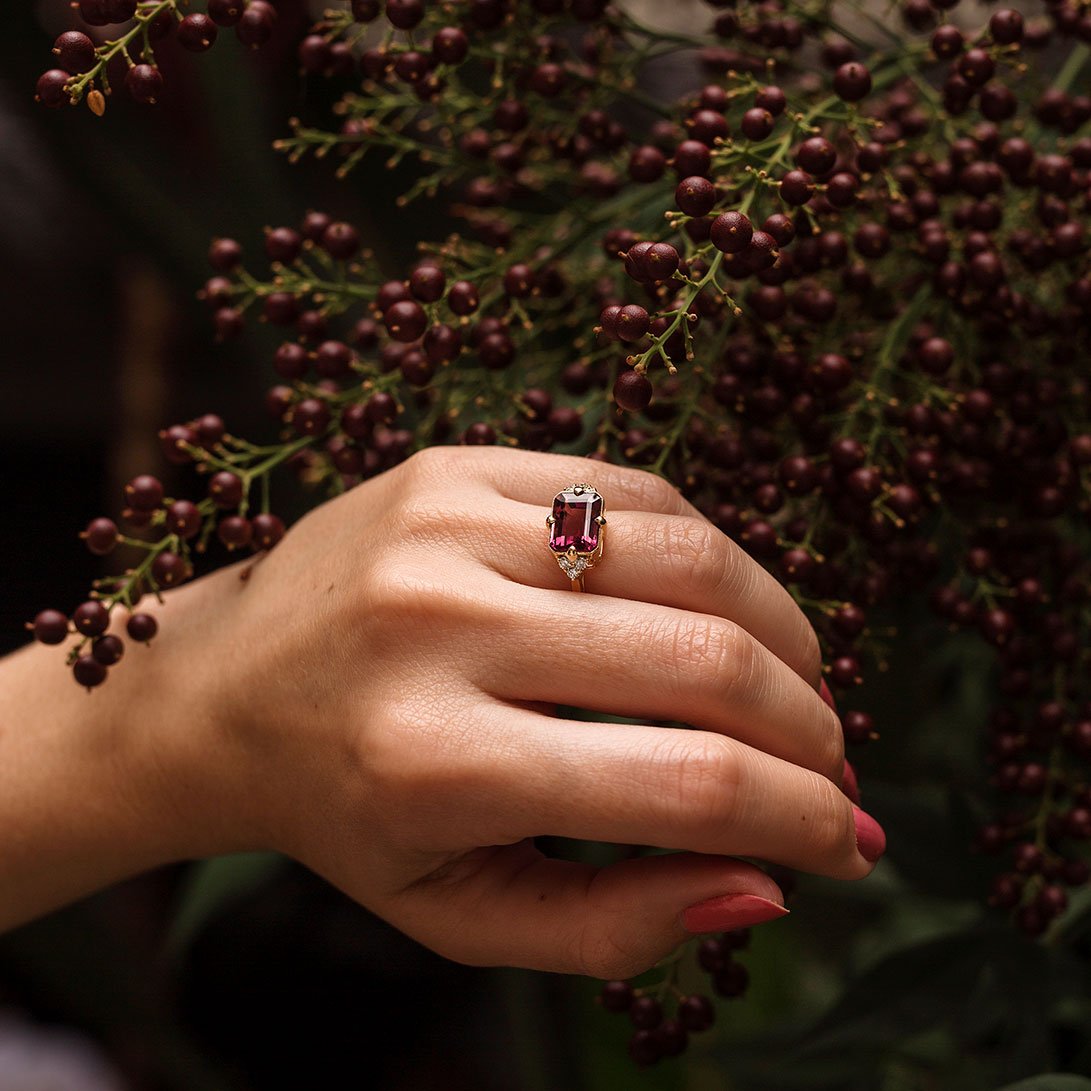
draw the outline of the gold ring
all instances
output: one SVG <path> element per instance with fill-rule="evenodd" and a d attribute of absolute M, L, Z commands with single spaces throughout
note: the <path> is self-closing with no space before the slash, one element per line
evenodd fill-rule
<path fill-rule="evenodd" d="M 551 514 L 547 516 L 546 522 L 549 529 L 548 544 L 561 569 L 570 580 L 572 590 L 584 592 L 584 573 L 602 558 L 606 523 L 603 497 L 588 483 L 574 483 L 554 496 Z"/>

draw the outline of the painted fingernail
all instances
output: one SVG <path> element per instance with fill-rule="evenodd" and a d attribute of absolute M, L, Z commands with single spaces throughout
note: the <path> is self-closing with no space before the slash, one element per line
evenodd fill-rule
<path fill-rule="evenodd" d="M 845 759 L 842 780 L 842 792 L 855 804 L 859 804 L 861 800 L 857 778 L 854 770 L 851 764 Z"/>
<path fill-rule="evenodd" d="M 831 691 L 824 677 L 820 683 L 820 695 L 822 699 L 836 715 L 837 707 Z"/>
<path fill-rule="evenodd" d="M 690 906 L 683 911 L 682 922 L 686 930 L 692 933 L 701 933 L 732 930 L 749 927 L 785 916 L 790 912 L 782 905 L 753 894 L 727 894 L 708 899 Z"/>
<path fill-rule="evenodd" d="M 868 862 L 874 863 L 882 856 L 886 848 L 886 836 L 881 826 L 870 816 L 864 812 L 859 807 L 853 806 L 857 846 L 860 853 Z"/>

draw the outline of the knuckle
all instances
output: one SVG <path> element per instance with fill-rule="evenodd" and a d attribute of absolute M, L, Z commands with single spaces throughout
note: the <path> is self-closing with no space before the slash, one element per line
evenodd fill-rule
<path fill-rule="evenodd" d="M 436 445 L 420 448 L 399 465 L 402 474 L 416 480 L 429 480 L 449 469 L 456 455 L 457 448 L 447 445 Z"/>
<path fill-rule="evenodd" d="M 742 774 L 739 752 L 726 737 L 702 732 L 702 737 L 683 751 L 668 757 L 674 772 L 673 808 L 679 828 L 684 831 L 699 830 L 714 834 L 731 825 L 734 820 L 739 799 Z"/>
<path fill-rule="evenodd" d="M 371 628 L 385 639 L 401 625 L 412 624 L 418 636 L 430 630 L 421 626 L 438 624 L 455 612 L 452 590 L 439 571 L 431 570 L 406 558 L 388 561 L 384 564 L 371 566 L 366 576 L 361 577 L 360 593 L 362 606 L 367 612 L 372 623 Z"/>
<path fill-rule="evenodd" d="M 813 783 L 814 796 L 809 818 L 806 824 L 811 851 L 816 858 L 832 863 L 855 855 L 855 826 L 850 803 L 832 782 L 816 774 Z"/>
<path fill-rule="evenodd" d="M 741 627 L 723 619 L 696 618 L 683 624 L 677 629 L 673 651 L 678 676 L 677 685 L 681 693 L 692 695 L 695 684 L 703 684 L 725 703 L 748 705 L 763 699 L 765 682 L 761 661 L 755 643 Z"/>
<path fill-rule="evenodd" d="M 658 511 L 678 513 L 686 510 L 687 505 L 678 489 L 664 478 L 647 471 L 634 471 L 633 481 L 635 494 L 634 500 L 641 510 Z"/>
<path fill-rule="evenodd" d="M 621 980 L 637 976 L 651 968 L 655 957 L 640 949 L 642 945 L 608 927 L 597 924 L 580 929 L 573 958 L 577 973 L 601 980 Z"/>
<path fill-rule="evenodd" d="M 671 519 L 660 523 L 662 539 L 658 547 L 676 581 L 694 586 L 702 598 L 715 598 L 722 587 L 727 569 L 727 557 L 718 531 L 710 525 L 694 519 Z"/>
<path fill-rule="evenodd" d="M 820 722 L 818 752 L 819 768 L 827 774 L 835 785 L 840 785 L 843 776 L 845 756 L 845 747 L 844 734 L 839 720 L 823 703 L 820 712 Z"/>
<path fill-rule="evenodd" d="M 415 492 L 401 498 L 399 502 L 391 508 L 389 515 L 395 526 L 397 540 L 417 542 L 426 541 L 442 533 L 448 522 L 447 508 L 428 492 Z"/>

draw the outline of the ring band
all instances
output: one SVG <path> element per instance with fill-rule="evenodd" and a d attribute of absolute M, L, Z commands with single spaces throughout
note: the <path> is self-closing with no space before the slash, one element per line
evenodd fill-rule
<path fill-rule="evenodd" d="M 574 483 L 554 496 L 551 514 L 545 519 L 549 530 L 548 544 L 561 569 L 570 580 L 572 591 L 584 591 L 584 573 L 602 558 L 606 524 L 604 498 L 588 483 Z"/>

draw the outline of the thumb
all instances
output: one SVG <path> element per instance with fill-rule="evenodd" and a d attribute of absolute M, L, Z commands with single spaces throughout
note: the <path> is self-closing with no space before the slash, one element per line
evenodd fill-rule
<path fill-rule="evenodd" d="M 650 968 L 696 932 L 731 930 L 786 915 L 780 889 L 762 870 L 733 858 L 687 853 L 660 855 L 628 860 L 605 867 L 548 859 L 529 840 L 476 853 L 469 869 L 457 866 L 413 885 L 401 894 L 390 918 L 394 924 L 449 959 L 477 965 L 508 965 L 608 979 L 632 977 Z"/>

